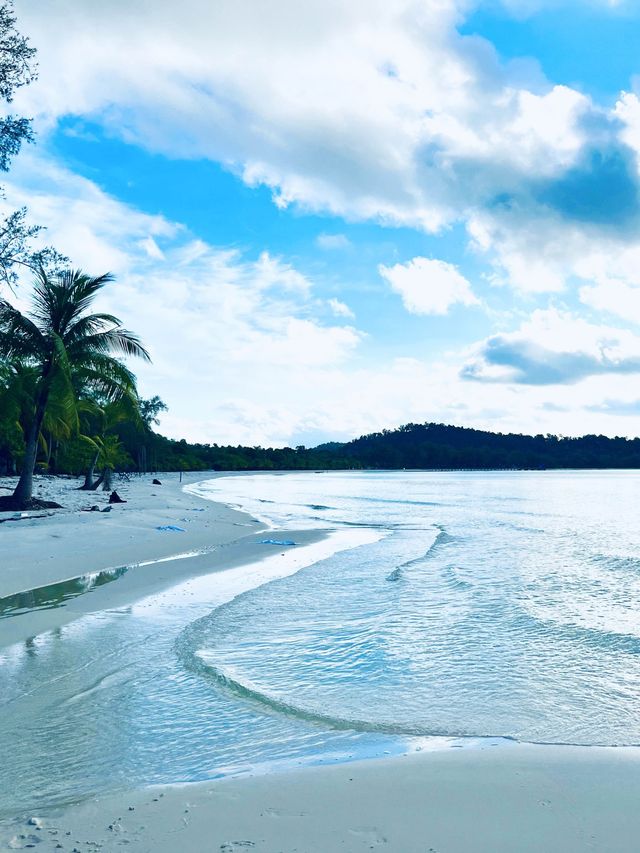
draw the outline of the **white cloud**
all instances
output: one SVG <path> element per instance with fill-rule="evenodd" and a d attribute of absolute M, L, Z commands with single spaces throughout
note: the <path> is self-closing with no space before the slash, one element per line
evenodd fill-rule
<path fill-rule="evenodd" d="M 270 185 L 279 204 L 297 203 L 311 209 L 434 230 L 465 215 L 465 210 L 517 185 L 526 174 L 554 175 L 573 162 L 586 137 L 579 120 L 589 108 L 588 98 L 564 86 L 552 86 L 534 69 L 526 86 L 520 66 L 515 82 L 486 41 L 461 37 L 456 28 L 474 4 L 468 0 L 327 0 L 221 3 L 185 0 L 179 8 L 149 0 L 88 7 L 84 0 L 18 1 L 20 20 L 38 48 L 41 73 L 39 82 L 20 93 L 18 105 L 36 116 L 41 126 L 51 125 L 61 116 L 76 115 L 101 121 L 114 133 L 172 157 L 209 157 L 235 168 L 248 183 Z"/>
<path fill-rule="evenodd" d="M 7 180 L 3 182 L 6 198 L 2 203 L 2 210 L 10 210 L 27 205 L 31 221 L 47 227 L 43 240 L 70 257 L 73 263 L 96 274 L 108 271 L 119 274 L 129 269 L 132 256 L 158 260 L 163 255 L 157 244 L 158 239 L 173 239 L 182 231 L 181 227 L 168 221 L 164 217 L 145 214 L 126 205 L 102 191 L 96 184 L 62 167 L 48 159 L 44 159 L 27 149 L 17 160 Z"/>
<path fill-rule="evenodd" d="M 458 26 L 481 0 L 308 0 L 303 5 L 292 0 L 221 2 L 186 0 L 179 7 L 150 0 L 92 5 L 80 0 L 16 0 L 20 22 L 39 50 L 40 81 L 20 91 L 15 107 L 35 116 L 39 128 L 53 127 L 61 117 L 76 116 L 104 124 L 108 132 L 170 157 L 204 157 L 219 161 L 252 185 L 267 184 L 279 206 L 295 203 L 308 210 L 436 231 L 458 221 L 467 224 L 472 242 L 493 266 L 496 280 L 526 291 L 560 291 L 566 286 L 583 251 L 597 246 L 613 264 L 618 245 L 634 240 L 628 233 L 615 238 L 535 197 L 542 185 L 560 179 L 595 145 L 627 144 L 640 153 L 640 108 L 637 96 L 623 93 L 613 110 L 597 108 L 584 93 L 548 81 L 533 62 L 503 63 L 487 40 L 459 35 Z M 502 0 L 513 13 L 529 13 L 552 0 Z M 343 234 L 320 234 L 316 244 L 327 251 L 348 247 Z"/>
<path fill-rule="evenodd" d="M 355 318 L 354 312 L 343 302 L 336 298 L 330 298 L 327 304 L 335 316 L 351 319 Z"/>
<path fill-rule="evenodd" d="M 379 273 L 388 281 L 394 291 L 401 295 L 404 306 L 412 313 L 442 315 L 446 314 L 455 303 L 469 306 L 480 304 L 473 293 L 469 282 L 463 277 L 455 266 L 440 260 L 417 257 L 404 264 L 397 264 L 391 267 L 380 265 Z"/>
<path fill-rule="evenodd" d="M 491 382 L 518 383 L 526 385 L 565 385 L 579 382 L 585 378 L 599 375 L 640 373 L 640 337 L 625 329 L 593 324 L 572 314 L 555 309 L 535 310 L 531 317 L 514 332 L 494 334 L 478 345 L 461 372 L 465 378 Z"/>
<path fill-rule="evenodd" d="M 640 324 L 640 286 L 635 286 L 624 281 L 613 279 L 605 279 L 594 285 L 582 287 L 579 292 L 580 298 L 584 304 L 601 312 L 615 315 L 622 318 L 627 322 Z"/>

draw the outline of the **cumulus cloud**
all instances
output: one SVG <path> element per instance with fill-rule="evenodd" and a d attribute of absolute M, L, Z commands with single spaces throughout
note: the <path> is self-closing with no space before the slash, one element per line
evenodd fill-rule
<path fill-rule="evenodd" d="M 514 332 L 493 335 L 480 344 L 473 356 L 463 367 L 461 373 L 463 378 L 489 382 L 515 383 L 529 385 L 571 384 L 588 377 L 603 374 L 621 374 L 640 373 L 640 338 L 627 330 L 592 324 L 584 320 L 554 309 L 534 311 L 531 319 Z"/>
<path fill-rule="evenodd" d="M 291 0 L 220 2 L 185 0 L 179 8 L 152 0 L 88 5 L 82 0 L 18 0 L 19 18 L 40 52 L 41 80 L 20 92 L 16 106 L 35 116 L 41 128 L 53 127 L 61 117 L 78 116 L 102 123 L 108 132 L 170 157 L 206 157 L 222 163 L 252 185 L 270 186 L 277 204 L 433 231 L 459 221 L 467 225 L 473 245 L 493 267 L 494 278 L 522 290 L 559 291 L 571 280 L 582 246 L 594 246 L 614 264 L 616 248 L 638 244 L 638 157 L 640 150 L 640 109 L 637 96 L 624 92 L 612 110 L 601 108 L 575 89 L 548 81 L 534 63 L 503 63 L 487 40 L 459 33 L 459 27 L 480 0 L 309 0 L 302 5 Z M 512 13 L 528 14 L 551 0 L 502 0 Z M 322 234 L 316 243 L 326 250 L 346 247 L 341 234 Z"/>
<path fill-rule="evenodd" d="M 381 265 L 378 270 L 395 292 L 399 293 L 406 308 L 410 313 L 441 315 L 447 314 L 452 305 L 459 303 L 468 306 L 478 304 L 478 300 L 473 293 L 469 282 L 463 277 L 455 266 L 441 260 L 417 257 L 404 264 L 397 264 L 391 267 Z"/>
<path fill-rule="evenodd" d="M 591 109 L 587 97 L 567 87 L 551 85 L 533 71 L 528 86 L 511 78 L 509 66 L 503 66 L 487 41 L 458 34 L 457 27 L 475 4 L 466 0 L 351 0 L 312 0 L 302 5 L 286 0 L 266 4 L 249 0 L 237 3 L 185 0 L 180 9 L 148 0 L 133 4 L 119 0 L 91 9 L 81 0 L 21 3 L 20 16 L 39 50 L 41 81 L 20 94 L 23 105 L 45 126 L 68 114 L 94 117 L 112 132 L 169 156 L 211 157 L 236 169 L 248 183 L 268 184 L 280 204 L 297 203 L 309 208 L 433 230 L 464 216 L 464 210 L 517 187 L 527 173 L 552 178 L 573 165 L 589 135 L 580 120 Z"/>

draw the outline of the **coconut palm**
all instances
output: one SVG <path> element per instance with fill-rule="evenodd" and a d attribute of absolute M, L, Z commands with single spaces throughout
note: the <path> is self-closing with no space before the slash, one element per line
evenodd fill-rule
<path fill-rule="evenodd" d="M 32 504 L 33 478 L 39 438 L 49 402 L 55 398 L 58 417 L 63 409 L 67 422 L 77 422 L 77 400 L 79 390 L 89 389 L 104 399 L 113 400 L 135 392 L 135 376 L 115 355 L 140 357 L 149 362 L 150 356 L 136 335 L 122 327 L 120 319 L 110 314 L 89 312 L 99 291 L 113 279 L 107 274 L 93 278 L 80 271 L 68 271 L 51 276 L 42 269 L 34 284 L 30 311 L 24 314 L 5 299 L 0 299 L 0 356 L 8 360 L 19 359 L 37 368 L 37 380 L 33 401 L 33 413 L 25 435 L 25 451 L 20 478 L 12 499 L 2 499 L 6 508 L 20 508 Z"/>
<path fill-rule="evenodd" d="M 110 472 L 114 466 L 114 462 L 121 461 L 122 453 L 120 442 L 118 442 L 118 452 L 113 448 L 117 447 L 111 439 L 118 438 L 112 434 L 121 425 L 128 422 L 139 429 L 143 423 L 140 408 L 141 402 L 137 395 L 126 393 L 119 398 L 99 405 L 94 399 L 85 401 L 85 415 L 83 420 L 91 422 L 92 429 L 83 431 L 92 433 L 83 436 L 84 440 L 92 446 L 93 452 L 85 474 L 85 481 L 80 490 L 96 491 L 102 484 L 103 490 L 110 490 L 111 480 Z M 101 462 L 103 469 L 102 474 L 96 482 L 94 478 L 95 467 Z"/>

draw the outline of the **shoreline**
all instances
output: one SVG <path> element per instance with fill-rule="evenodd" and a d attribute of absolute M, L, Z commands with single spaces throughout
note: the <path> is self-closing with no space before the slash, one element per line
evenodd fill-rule
<path fill-rule="evenodd" d="M 392 757 L 359 759 L 236 775 L 210 781 L 138 788 L 88 798 L 77 804 L 5 821 L 0 825 L 0 848 L 21 849 L 36 845 L 38 850 L 116 850 L 125 844 L 131 851 L 218 850 L 230 853 L 250 848 L 268 853 L 324 853 L 382 848 L 400 853 L 452 853 L 525 851 L 571 853 L 589 849 L 603 853 L 630 853 L 640 832 L 640 817 L 635 817 L 640 790 L 640 748 L 513 743 L 457 749 L 450 744 Z M 115 486 L 128 502 L 105 514 L 80 511 L 80 505 L 103 504 L 107 495 L 74 491 L 79 481 L 63 481 L 70 505 L 48 517 L 0 525 L 0 545 L 6 565 L 0 576 L 0 596 L 73 577 L 124 565 L 117 555 L 128 554 L 128 571 L 120 578 L 66 602 L 63 606 L 0 619 L 0 648 L 22 642 L 87 615 L 137 602 L 198 578 L 235 569 L 227 578 L 257 587 L 249 573 L 263 571 L 271 558 L 282 553 L 302 555 L 302 564 L 291 565 L 292 572 L 323 557 L 315 546 L 324 542 L 331 553 L 330 530 L 276 530 L 240 511 L 182 489 L 217 475 L 198 472 L 179 483 L 177 475 L 158 474 L 163 486 L 152 486 L 152 475 Z M 301 547 L 284 552 L 259 543 L 266 530 L 295 540 Z M 41 489 L 62 485 L 42 477 Z M 183 532 L 156 530 L 167 525 L 182 526 Z M 321 555 L 304 562 L 304 551 Z"/>
<path fill-rule="evenodd" d="M 240 510 L 185 492 L 182 487 L 214 477 L 217 472 L 198 472 L 180 482 L 177 474 L 160 474 L 161 486 L 151 484 L 154 474 L 115 486 L 127 503 L 113 506 L 110 513 L 82 511 L 85 506 L 107 506 L 107 494 L 77 491 L 80 479 L 38 477 L 39 494 L 56 497 L 66 506 L 42 517 L 40 512 L 29 513 L 25 519 L 0 524 L 0 544 L 3 565 L 0 574 L 0 600 L 20 595 L 26 599 L 33 590 L 61 585 L 97 573 L 122 572 L 116 581 L 103 584 L 52 607 L 47 606 L 0 618 L 0 648 L 30 639 L 94 612 L 124 606 L 193 578 L 264 561 L 275 549 L 259 542 L 271 528 Z M 327 539 L 328 530 L 282 530 L 277 531 L 280 538 L 293 538 L 302 547 Z M 181 527 L 178 531 L 156 529 L 168 526 Z"/>
<path fill-rule="evenodd" d="M 640 821 L 636 804 L 640 795 L 640 761 L 635 750 L 627 748 L 517 745 L 509 749 L 448 750 L 251 776 L 231 777 L 211 782 L 149 787 L 95 798 L 50 814 L 13 824 L 6 841 L 18 850 L 30 843 L 42 850 L 118 850 L 123 845 L 136 853 L 200 853 L 205 850 L 239 853 L 248 849 L 263 853 L 352 853 L 379 848 L 395 853 L 574 853 L 591 850 L 601 853 L 631 853 L 636 850 Z"/>

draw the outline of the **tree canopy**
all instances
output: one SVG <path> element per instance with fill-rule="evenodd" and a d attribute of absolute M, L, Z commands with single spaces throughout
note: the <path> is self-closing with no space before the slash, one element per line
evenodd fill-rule
<path fill-rule="evenodd" d="M 149 355 L 136 335 L 124 328 L 116 316 L 103 312 L 91 313 L 93 303 L 100 290 L 113 279 L 108 273 L 94 278 L 79 271 L 68 271 L 51 276 L 41 269 L 32 289 L 30 312 L 23 313 L 8 300 L 0 297 L 0 356 L 15 373 L 29 369 L 35 381 L 23 429 L 25 445 L 21 466 L 21 476 L 13 496 L 16 505 L 28 504 L 32 499 L 32 475 L 37 460 L 38 446 L 47 417 L 51 423 L 53 411 L 57 414 L 58 435 L 65 432 L 70 436 L 79 433 L 79 403 L 84 398 L 91 398 L 95 403 L 116 401 L 128 397 L 137 400 L 136 381 L 132 372 L 117 356 L 136 357 L 149 360 Z"/>

